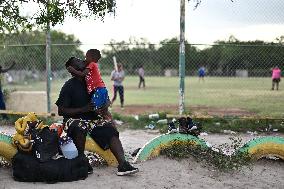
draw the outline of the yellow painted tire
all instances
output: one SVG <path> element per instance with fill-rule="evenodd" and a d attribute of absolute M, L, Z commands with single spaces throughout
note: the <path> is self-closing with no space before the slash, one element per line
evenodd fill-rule
<path fill-rule="evenodd" d="M 105 150 L 101 149 L 93 139 L 88 136 L 86 140 L 85 149 L 87 151 L 93 152 L 98 154 L 100 156 L 106 161 L 108 165 L 112 166 L 116 166 L 118 164 L 116 159 L 110 150 Z M 12 159 L 17 152 L 17 150 L 12 144 L 12 137 L 4 134 L 0 133 L 0 156 L 6 158 L 4 159 L 10 162 L 11 162 Z"/>
<path fill-rule="evenodd" d="M 10 163 L 13 157 L 17 152 L 17 150 L 12 144 L 12 137 L 4 134 L 0 133 L 0 156 L 5 158 L 5 160 L 9 161 Z"/>
<path fill-rule="evenodd" d="M 115 157 L 110 150 L 111 149 L 105 150 L 104 150 L 89 136 L 88 135 L 86 139 L 85 150 L 91 152 L 98 154 L 101 157 L 106 161 L 108 165 L 113 166 L 117 166 L 118 164 L 118 163 Z"/>
<path fill-rule="evenodd" d="M 270 137 L 262 137 L 253 139 L 248 142 L 242 147 L 237 151 L 239 152 L 243 152 L 248 153 L 248 154 L 253 160 L 257 160 L 260 159 L 264 157 L 276 157 L 281 159 L 284 160 L 284 138 L 282 137 L 268 136 Z"/>

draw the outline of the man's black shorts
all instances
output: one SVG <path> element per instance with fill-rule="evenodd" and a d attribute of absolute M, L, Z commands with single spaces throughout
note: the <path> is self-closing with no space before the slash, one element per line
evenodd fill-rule
<path fill-rule="evenodd" d="M 119 132 L 113 127 L 111 122 L 108 123 L 106 122 L 99 123 L 97 122 L 85 120 L 75 119 L 69 119 L 65 124 L 65 128 L 63 128 L 67 130 L 67 135 L 73 138 L 77 133 L 81 133 L 86 136 L 87 132 L 88 132 L 92 139 L 94 139 L 97 144 L 104 150 L 109 149 L 112 137 L 119 137 Z"/>
<path fill-rule="evenodd" d="M 115 137 L 119 137 L 119 133 L 114 127 L 107 125 L 102 126 L 94 127 L 90 133 L 89 133 L 92 139 L 104 150 L 109 149 L 111 140 L 111 138 L 115 136 Z"/>

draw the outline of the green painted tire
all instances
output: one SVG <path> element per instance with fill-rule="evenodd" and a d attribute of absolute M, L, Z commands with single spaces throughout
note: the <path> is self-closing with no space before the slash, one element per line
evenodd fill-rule
<path fill-rule="evenodd" d="M 134 162 L 138 162 L 145 161 L 160 155 L 161 150 L 165 148 L 169 147 L 174 144 L 179 143 L 184 144 L 188 144 L 199 145 L 203 147 L 208 147 L 205 141 L 194 136 L 187 134 L 174 133 L 170 134 L 164 134 L 157 137 L 151 140 L 142 147 L 139 151 L 134 159 Z"/>
<path fill-rule="evenodd" d="M 1 133 L 0 134 L 0 156 L 5 158 L 7 161 L 11 162 L 11 161 L 13 157 L 17 152 L 17 150 L 12 144 L 12 137 L 8 135 Z"/>
<path fill-rule="evenodd" d="M 256 160 L 260 159 L 264 157 L 276 157 L 281 159 L 284 160 L 284 139 L 283 137 L 269 136 L 267 137 L 261 137 L 253 139 L 249 141 L 236 152 L 247 153 L 252 159 Z"/>

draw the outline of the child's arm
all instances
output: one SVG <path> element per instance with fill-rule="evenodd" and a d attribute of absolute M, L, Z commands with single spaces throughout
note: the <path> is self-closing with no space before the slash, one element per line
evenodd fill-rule
<path fill-rule="evenodd" d="M 67 67 L 67 69 L 69 72 L 74 74 L 78 76 L 84 77 L 89 73 L 89 69 L 87 69 L 87 68 L 82 71 L 79 71 L 72 67 L 73 66 L 68 66 L 70 67 Z"/>

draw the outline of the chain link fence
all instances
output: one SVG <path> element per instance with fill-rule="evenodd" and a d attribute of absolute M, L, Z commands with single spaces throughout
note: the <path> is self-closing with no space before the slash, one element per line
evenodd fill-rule
<path fill-rule="evenodd" d="M 210 107 L 215 110 L 225 108 L 230 110 L 234 109 L 239 111 L 243 110 L 248 114 L 258 114 L 270 116 L 283 116 L 284 107 L 279 104 L 284 98 L 283 87 L 281 81 L 278 93 L 271 91 L 271 70 L 275 65 L 284 70 L 284 53 L 282 43 L 266 43 L 261 41 L 249 42 L 232 41 L 221 41 L 213 45 L 186 44 L 186 49 L 185 70 L 186 75 L 185 92 L 187 112 L 197 107 Z M 173 39 L 156 44 L 142 44 L 112 43 L 101 46 L 76 44 L 54 44 L 51 46 L 52 94 L 52 101 L 55 101 L 62 85 L 70 76 L 65 67 L 65 62 L 72 56 L 83 58 L 86 50 L 94 47 L 100 49 L 102 53 L 102 58 L 100 61 L 100 71 L 110 90 L 111 88 L 110 74 L 113 69 L 113 57 L 115 56 L 118 62 L 122 63 L 126 74 L 126 78 L 124 83 L 126 94 L 126 104 L 130 105 L 141 104 L 162 104 L 166 105 L 171 104 L 178 104 L 179 70 L 179 44 L 177 39 Z M 45 90 L 46 71 L 45 66 L 45 44 L 22 45 L 12 45 L 0 46 L 1 67 L 6 69 L 14 60 L 17 64 L 6 73 L 2 74 L 2 85 L 4 89 L 15 90 Z M 138 90 L 138 70 L 141 65 L 145 71 L 146 88 L 144 98 L 142 92 Z M 201 67 L 205 68 L 205 76 L 203 81 L 198 76 L 198 71 Z"/>
<path fill-rule="evenodd" d="M 271 77 L 271 69 L 275 66 L 284 67 L 284 46 L 277 44 L 238 44 L 226 43 L 228 44 L 204 45 L 186 45 L 186 76 L 197 76 L 199 67 L 205 67 L 206 72 L 206 76 L 227 77 Z M 125 72 L 129 75 L 137 75 L 137 71 L 142 65 L 147 76 L 178 76 L 179 56 L 179 43 L 166 43 L 164 44 L 114 44 L 104 45 L 101 51 L 103 56 L 100 62 L 100 70 L 102 75 L 109 75 L 113 69 L 113 56 L 115 56 L 118 62 L 123 64 Z M 46 63 L 45 56 L 45 45 L 15 45 L 13 46 L 4 46 L 0 47 L 1 63 L 2 68 L 7 68 L 14 60 L 17 64 L 5 75 L 11 75 L 13 82 L 19 84 L 27 80 L 36 81 L 41 81 L 45 80 Z M 52 45 L 51 58 L 51 67 L 53 79 L 64 79 L 70 75 L 65 69 L 65 62 L 72 56 L 84 59 L 84 49 L 91 45 L 69 45 L 59 44 L 57 45 Z"/>

